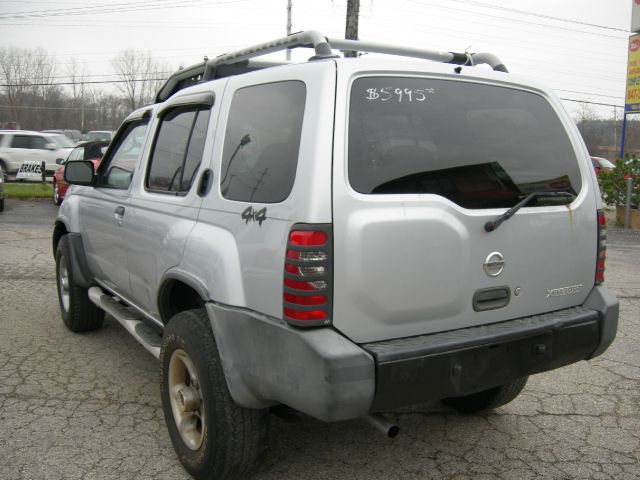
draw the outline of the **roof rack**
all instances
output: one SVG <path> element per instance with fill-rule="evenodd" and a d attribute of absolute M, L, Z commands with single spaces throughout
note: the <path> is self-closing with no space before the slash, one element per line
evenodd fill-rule
<path fill-rule="evenodd" d="M 160 89 L 156 97 L 156 102 L 163 102 L 176 92 L 186 87 L 210 80 L 284 64 L 288 62 L 269 62 L 252 60 L 253 58 L 288 49 L 299 48 L 314 48 L 316 54 L 308 60 L 316 60 L 339 57 L 332 50 L 377 53 L 418 58 L 444 63 L 473 66 L 486 63 L 496 71 L 509 72 L 503 63 L 494 55 L 490 53 L 456 53 L 353 40 L 328 38 L 314 30 L 309 30 L 225 54 L 175 72 Z"/>

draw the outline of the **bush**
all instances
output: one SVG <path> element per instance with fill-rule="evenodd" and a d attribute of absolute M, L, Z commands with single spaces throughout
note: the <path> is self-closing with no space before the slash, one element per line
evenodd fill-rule
<path fill-rule="evenodd" d="M 616 168 L 609 171 L 602 171 L 599 176 L 600 186 L 603 200 L 606 204 L 623 206 L 626 204 L 627 188 L 627 179 L 631 178 L 633 181 L 633 186 L 631 198 L 631 208 L 639 208 L 640 200 L 640 161 L 635 154 L 631 157 L 627 157 L 624 159 L 619 159 L 615 161 Z"/>

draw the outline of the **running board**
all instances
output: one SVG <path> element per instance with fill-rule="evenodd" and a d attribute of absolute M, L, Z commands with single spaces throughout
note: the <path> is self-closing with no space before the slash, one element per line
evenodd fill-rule
<path fill-rule="evenodd" d="M 104 292 L 100 287 L 95 286 L 88 289 L 88 293 L 90 300 L 97 306 L 115 318 L 141 345 L 155 357 L 159 359 L 160 353 L 160 346 L 162 337 L 145 323 L 131 310 L 115 300 L 112 296 Z"/>

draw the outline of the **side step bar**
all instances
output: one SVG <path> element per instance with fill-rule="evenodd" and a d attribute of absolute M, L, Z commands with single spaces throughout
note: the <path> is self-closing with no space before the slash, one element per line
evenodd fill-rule
<path fill-rule="evenodd" d="M 160 353 L 160 348 L 162 337 L 145 323 L 131 310 L 115 300 L 112 296 L 104 292 L 100 287 L 95 286 L 88 289 L 88 294 L 91 301 L 97 306 L 115 318 L 141 345 L 155 357 L 159 359 Z"/>

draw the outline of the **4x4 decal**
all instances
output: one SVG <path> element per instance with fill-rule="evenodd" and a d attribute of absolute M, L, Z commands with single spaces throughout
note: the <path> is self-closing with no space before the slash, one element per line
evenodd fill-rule
<path fill-rule="evenodd" d="M 251 221 L 258 222 L 259 226 L 261 226 L 263 222 L 267 219 L 266 212 L 267 214 L 267 207 L 263 208 L 257 212 L 252 206 L 250 206 L 241 213 L 241 217 L 247 225 Z"/>

